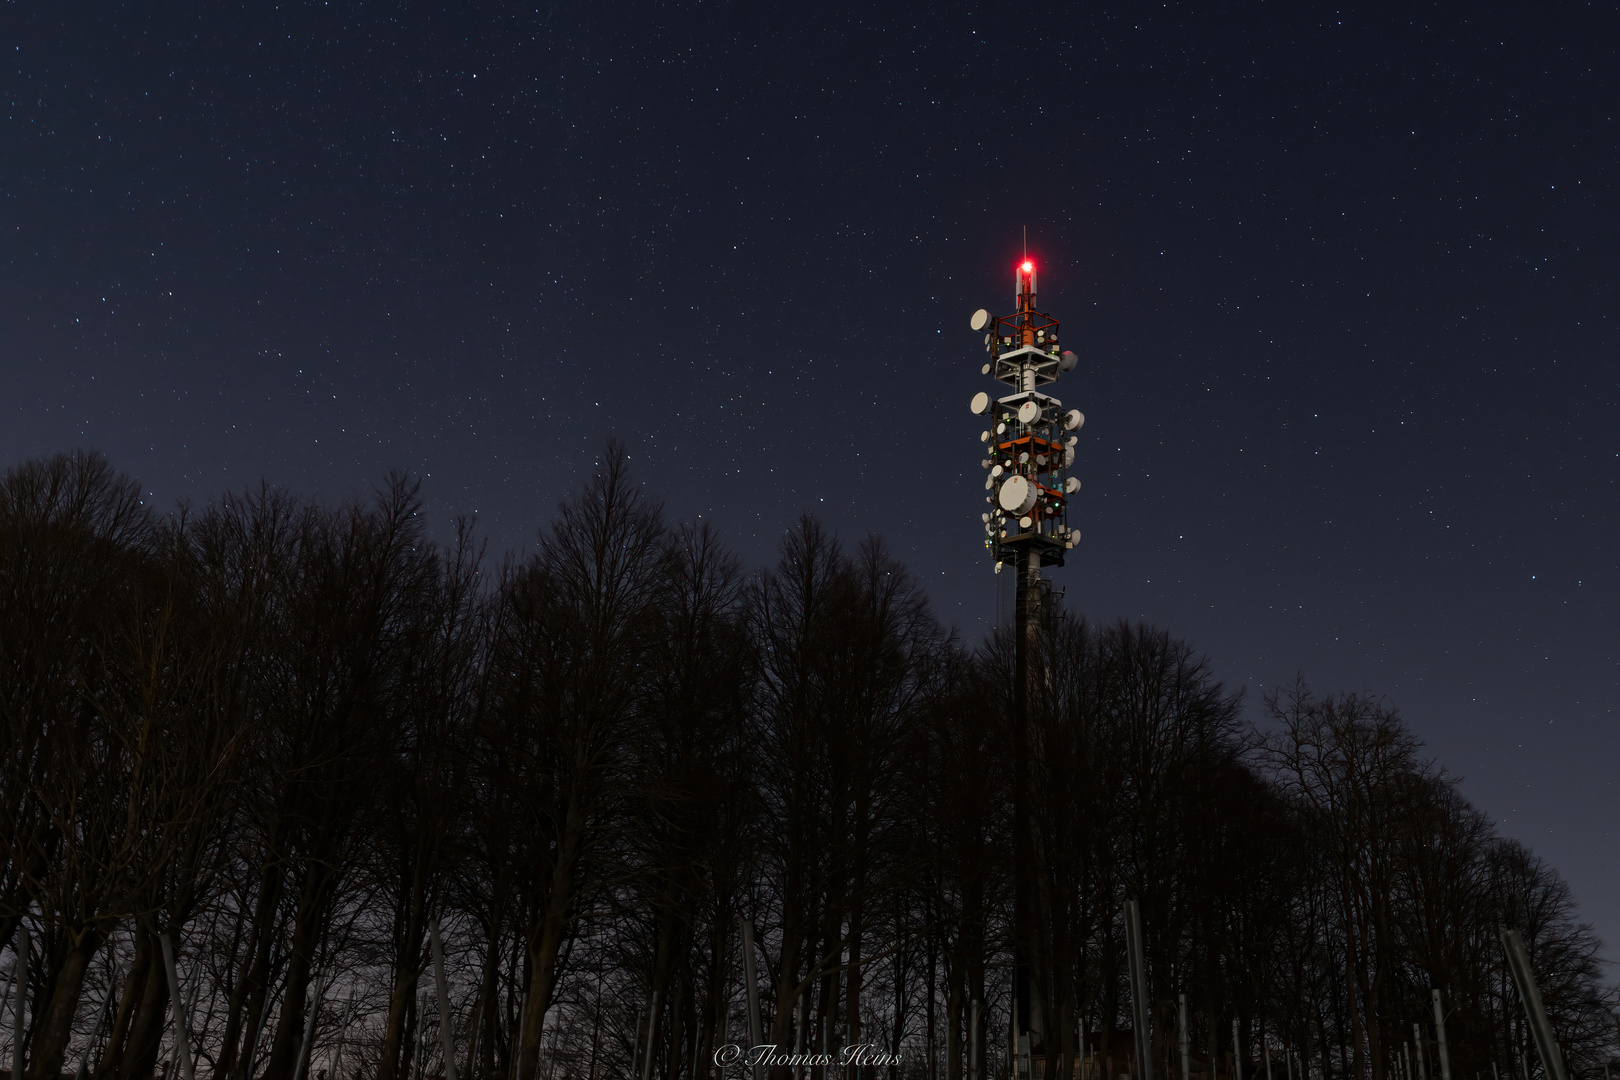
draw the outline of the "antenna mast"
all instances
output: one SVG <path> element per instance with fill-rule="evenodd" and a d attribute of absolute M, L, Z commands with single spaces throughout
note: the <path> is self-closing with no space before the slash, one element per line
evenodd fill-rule
<path fill-rule="evenodd" d="M 1040 987 L 1048 982 L 1035 931 L 1029 788 L 1030 723 L 1041 690 L 1040 661 L 1046 586 L 1040 573 L 1044 566 L 1060 566 L 1081 535 L 1067 524 L 1067 504 L 1082 485 L 1067 472 L 1073 466 L 1078 431 L 1086 418 L 1077 410 L 1064 411 L 1060 400 L 1039 390 L 1076 366 L 1078 357 L 1071 351 L 1059 352 L 1059 320 L 1037 309 L 1036 267 L 1027 256 L 1015 268 L 1015 312 L 1006 316 L 992 316 L 982 308 L 969 320 L 972 330 L 983 333 L 989 360 L 981 370 L 1015 391 L 994 399 L 984 392 L 974 395 L 969 408 L 989 422 L 980 437 L 985 448 L 986 498 L 992 509 L 982 515 L 985 545 L 992 553 L 996 574 L 1010 567 L 1015 576 L 1014 675 L 1014 956 L 1013 1047 L 1015 1080 L 1032 1080 L 1032 1057 L 1047 1054 L 1051 1013 Z"/>

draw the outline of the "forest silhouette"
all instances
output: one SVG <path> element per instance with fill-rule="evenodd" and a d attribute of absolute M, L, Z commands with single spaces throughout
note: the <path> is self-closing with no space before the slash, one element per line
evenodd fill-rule
<path fill-rule="evenodd" d="M 431 543 L 413 479 L 395 475 L 368 499 L 324 506 L 270 485 L 159 515 L 106 459 L 85 451 L 21 463 L 0 478 L 0 961 L 8 971 L 0 1044 L 31 1080 L 168 1076 L 319 1077 L 556 1080 L 693 1080 L 721 1075 L 720 1049 L 750 1042 L 741 925 L 754 934 L 763 1041 L 814 1053 L 867 1043 L 885 1064 L 808 1071 L 889 1080 L 989 1080 L 1009 1073 L 1012 639 L 1001 631 L 975 646 L 941 624 L 917 583 L 875 536 L 848 545 L 808 515 L 783 537 L 775 566 L 748 572 L 707 525 L 669 521 L 610 443 L 591 480 L 563 500 L 527 555 L 491 556 L 470 521 Z M 1180 1077 L 1183 994 L 1194 1076 L 1441 1080 L 1431 991 L 1444 1000 L 1449 1072 L 1457 1080 L 1533 1080 L 1541 1071 L 1497 935 L 1520 930 L 1571 1073 L 1594 1078 L 1617 1052 L 1616 993 L 1559 874 L 1468 803 L 1387 701 L 1366 693 L 1317 693 L 1302 679 L 1249 710 L 1189 645 L 1154 626 L 1092 622 L 1054 597 L 1048 605 L 1030 718 L 1036 990 L 1047 1078 L 1135 1076 L 1122 906 L 1136 899 L 1144 928 L 1155 1075 Z"/>

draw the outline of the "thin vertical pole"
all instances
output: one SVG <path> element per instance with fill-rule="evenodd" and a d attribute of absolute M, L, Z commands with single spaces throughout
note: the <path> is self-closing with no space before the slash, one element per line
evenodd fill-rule
<path fill-rule="evenodd" d="M 1404 1046 L 1405 1058 L 1405 1070 L 1406 1080 L 1414 1080 L 1413 1076 L 1412 1061 L 1412 1045 L 1410 1041 L 1406 1041 Z"/>
<path fill-rule="evenodd" d="M 475 1001 L 470 1023 L 471 1029 L 471 1036 L 467 1061 L 467 1073 L 470 1078 L 475 1077 L 477 1072 L 477 1053 L 481 1037 L 483 1022 L 483 1014 L 486 1009 L 487 1003 L 481 985 Z"/>
<path fill-rule="evenodd" d="M 263 1004 L 256 1015 L 250 1015 L 250 1026 L 238 1065 L 241 1071 L 242 1080 L 252 1080 L 258 1042 L 263 1032 L 264 1025 L 272 1002 L 272 987 L 265 986 Z"/>
<path fill-rule="evenodd" d="M 22 1080 L 24 1064 L 24 1047 L 26 1031 L 24 1020 L 24 1012 L 27 990 L 31 946 L 29 933 L 26 925 L 19 925 L 15 969 L 17 973 L 14 1012 L 14 1035 L 12 1080 Z"/>
<path fill-rule="evenodd" d="M 174 1019 L 176 1039 L 179 1049 L 179 1056 L 184 1080 L 195 1080 L 184 1003 L 178 982 L 172 942 L 168 932 L 159 933 L 159 941 L 170 993 L 172 1015 Z"/>
<path fill-rule="evenodd" d="M 332 1080 L 341 1080 L 341 1063 L 347 1030 L 352 1020 L 355 1009 L 355 996 L 352 988 L 348 1000 L 348 1004 L 340 1030 L 332 1068 Z"/>
<path fill-rule="evenodd" d="M 1265 1075 L 1267 1080 L 1272 1080 L 1271 1071 L 1271 1066 L 1269 1052 L 1269 1040 L 1266 1039 L 1263 1026 L 1262 1024 L 1261 1035 Z"/>
<path fill-rule="evenodd" d="M 1435 988 L 1431 991 L 1437 1038 L 1437 1045 L 1441 1076 L 1441 1080 L 1451 1080 L 1451 1072 L 1449 1060 L 1444 1014 L 1440 989 Z"/>
<path fill-rule="evenodd" d="M 183 994 L 183 1004 L 186 1020 L 184 1031 L 189 1032 L 191 1017 L 195 1012 L 197 999 L 200 993 L 201 979 L 195 981 L 188 995 Z M 178 1039 L 176 1039 L 168 1059 L 165 1069 L 166 1074 L 172 1074 L 180 1052 Z"/>
<path fill-rule="evenodd" d="M 1238 1019 L 1234 1018 L 1232 1025 L 1234 1067 L 1236 1080 L 1243 1080 L 1243 1063 L 1240 1036 L 1240 1027 Z"/>
<path fill-rule="evenodd" d="M 1426 1065 L 1422 1033 L 1420 1024 L 1413 1023 L 1413 1042 L 1416 1053 L 1419 1080 L 1427 1080 Z"/>
<path fill-rule="evenodd" d="M 640 1074 L 642 1080 L 650 1080 L 652 1073 L 652 1063 L 657 1025 L 660 991 L 653 990 L 648 1008 L 645 1047 Z"/>
<path fill-rule="evenodd" d="M 806 1036 L 805 1027 L 805 996 L 802 992 L 798 997 L 795 1007 L 795 1057 L 802 1058 L 804 1053 Z M 795 1062 L 793 1073 L 796 1077 L 803 1077 L 803 1064 Z"/>
<path fill-rule="evenodd" d="M 109 981 L 102 1008 L 99 1012 L 96 1023 L 75 1074 L 75 1080 L 84 1080 L 88 1071 L 90 1059 L 99 1040 L 102 1029 L 108 1019 L 118 979 L 116 962 L 109 964 Z"/>
<path fill-rule="evenodd" d="M 1138 900 L 1132 898 L 1127 900 L 1125 912 L 1128 956 L 1133 1000 L 1133 1021 L 1139 1080 L 1154 1080 L 1151 1055 L 1150 1013 L 1141 915 Z M 1038 555 L 1031 555 L 1038 561 Z"/>
<path fill-rule="evenodd" d="M 1190 1034 L 1188 1024 L 1186 993 L 1179 994 L 1178 1005 L 1178 1019 L 1181 1065 L 1181 1080 L 1190 1080 Z"/>
<path fill-rule="evenodd" d="M 599 968 L 598 979 L 598 987 L 596 997 L 590 1059 L 587 1080 L 596 1080 L 597 1064 L 597 1058 L 600 1046 L 600 1038 L 602 1018 L 602 1010 L 601 1003 L 603 974 Z"/>
<path fill-rule="evenodd" d="M 324 973 L 317 977 L 311 1002 L 308 1022 L 300 1048 L 294 1074 L 294 1080 L 302 1080 L 306 1074 L 311 1053 L 321 1000 L 326 978 Z"/>
<path fill-rule="evenodd" d="M 969 1071 L 969 1080 L 981 1080 L 981 1057 L 980 1029 L 981 1023 L 981 1002 L 975 998 L 970 1005 Z"/>
<path fill-rule="evenodd" d="M 520 997 L 520 1003 L 519 1022 L 517 1028 L 517 1039 L 511 1049 L 510 1075 L 515 1078 L 520 1064 L 521 1046 L 525 1031 L 528 991 L 526 987 Z"/>
<path fill-rule="evenodd" d="M 1509 967 L 1518 991 L 1541 1058 L 1546 1080 L 1567 1080 L 1565 1065 L 1553 1030 L 1546 1016 L 1527 952 L 1519 933 L 1512 929 L 1503 929 L 1501 936 Z"/>
<path fill-rule="evenodd" d="M 444 954 L 439 922 L 436 917 L 430 924 L 430 945 L 434 967 L 445 1080 L 458 1080 L 455 1059 L 453 1029 L 453 1018 L 449 1009 L 448 989 L 444 968 Z"/>
<path fill-rule="evenodd" d="M 421 1080 L 425 1070 L 426 1030 L 426 1008 L 428 1000 L 426 992 L 417 992 L 417 1024 L 415 1034 L 416 1047 L 412 1073 L 416 1080 Z"/>
<path fill-rule="evenodd" d="M 1014 1080 L 1031 1080 L 1030 1047 L 1032 1005 L 1031 962 L 1036 948 L 1032 877 L 1034 872 L 1030 798 L 1030 721 L 1037 695 L 1041 573 L 1040 551 L 1033 546 L 1021 553 L 1024 563 L 1012 562 L 1015 575 L 1014 685 L 1013 718 L 1015 729 L 1013 744 L 1013 965 L 1012 975 L 1014 1066 Z M 1024 390 L 1033 390 L 1033 370 L 1026 373 Z"/>
<path fill-rule="evenodd" d="M 743 953 L 743 963 L 751 1048 L 763 1045 L 763 1038 L 754 951 L 754 930 L 751 920 L 739 916 Z M 759 1080 L 760 1070 L 757 1062 L 752 1069 L 755 1080 Z"/>

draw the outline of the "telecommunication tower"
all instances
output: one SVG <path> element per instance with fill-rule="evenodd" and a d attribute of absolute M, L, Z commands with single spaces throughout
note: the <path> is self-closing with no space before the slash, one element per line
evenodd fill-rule
<path fill-rule="evenodd" d="M 1040 389 L 1076 367 L 1077 354 L 1059 349 L 1059 320 L 1037 309 L 1036 267 L 1027 257 L 1015 269 L 1015 313 L 998 317 L 981 308 L 969 320 L 972 330 L 983 333 L 989 360 L 981 371 L 1014 389 L 1013 393 L 993 399 L 984 391 L 974 395 L 969 408 L 988 422 L 980 437 L 985 448 L 986 500 L 992 508 L 982 515 L 986 547 L 993 553 L 996 574 L 1010 568 L 1015 577 L 1014 655 L 1014 990 L 1012 1032 L 1016 1080 L 1031 1080 L 1033 1054 L 1042 1053 L 1048 1011 L 1033 966 L 1038 963 L 1031 875 L 1034 869 L 1029 814 L 1029 717 L 1041 684 L 1039 665 L 1044 589 L 1042 567 L 1062 564 L 1081 536 L 1067 524 L 1067 506 L 1081 484 L 1070 472 L 1084 415 Z"/>

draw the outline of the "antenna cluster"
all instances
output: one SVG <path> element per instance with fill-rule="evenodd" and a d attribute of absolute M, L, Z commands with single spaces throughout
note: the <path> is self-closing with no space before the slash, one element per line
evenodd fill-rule
<path fill-rule="evenodd" d="M 990 358 L 981 370 L 1016 391 L 994 399 L 982 391 L 971 398 L 970 409 L 989 423 L 980 436 L 987 455 L 980 463 L 987 473 L 985 488 L 991 509 L 982 515 L 986 547 L 993 552 L 997 574 L 1008 564 L 1062 565 L 1064 555 L 1081 537 L 1067 522 L 1067 502 L 1080 490 L 1080 480 L 1068 473 L 1074 462 L 1078 431 L 1086 419 L 1078 409 L 1063 410 L 1061 400 L 1038 390 L 1075 368 L 1078 357 L 1071 351 L 1060 351 L 1058 319 L 1036 309 L 1036 267 L 1027 257 L 1015 269 L 1015 314 L 998 317 L 981 308 L 970 318 L 970 328 L 984 334 L 984 347 Z"/>

